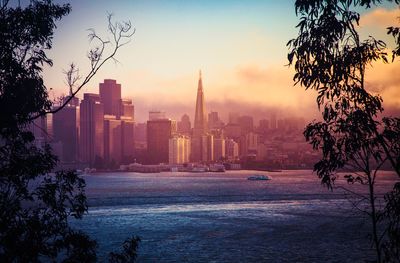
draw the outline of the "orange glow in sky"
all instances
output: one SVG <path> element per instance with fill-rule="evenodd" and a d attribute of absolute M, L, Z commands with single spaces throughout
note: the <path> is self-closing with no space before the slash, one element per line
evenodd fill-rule
<path fill-rule="evenodd" d="M 136 119 L 141 122 L 147 120 L 147 112 L 154 109 L 166 111 L 168 117 L 179 119 L 182 114 L 186 113 L 193 117 L 197 86 L 198 70 L 202 69 L 206 104 L 209 111 L 219 111 L 224 119 L 231 110 L 245 114 L 255 114 L 257 118 L 269 118 L 272 111 L 282 115 L 297 115 L 309 120 L 316 117 L 315 94 L 300 87 L 293 87 L 293 69 L 287 67 L 287 41 L 297 35 L 296 25 L 298 21 L 294 11 L 294 1 L 199 1 L 101 1 L 95 6 L 77 1 L 71 1 L 72 12 L 58 24 L 54 41 L 54 47 L 48 55 L 54 59 L 54 66 L 45 70 L 46 86 L 53 88 L 51 96 L 57 96 L 68 92 L 62 72 L 72 61 L 79 65 L 82 75 L 90 68 L 86 55 L 89 46 L 86 29 L 95 28 L 98 33 L 104 35 L 107 24 L 106 14 L 111 11 L 117 20 L 131 20 L 136 29 L 132 42 L 121 49 L 117 57 L 119 64 L 110 63 L 100 70 L 90 83 L 81 91 L 79 98 L 85 92 L 98 92 L 98 83 L 107 78 L 115 79 L 122 84 L 122 96 L 134 99 Z M 383 96 L 385 108 L 396 111 L 400 108 L 400 67 L 398 59 L 394 64 L 385 65 L 378 63 L 367 71 L 367 85 Z M 388 5 L 362 14 L 360 30 L 363 35 L 372 34 L 391 42 L 384 32 L 389 23 L 395 24 L 400 13 L 399 9 Z"/>

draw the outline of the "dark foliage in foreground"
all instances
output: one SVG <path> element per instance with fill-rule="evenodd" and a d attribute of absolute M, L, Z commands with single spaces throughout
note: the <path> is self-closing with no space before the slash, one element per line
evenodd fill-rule
<path fill-rule="evenodd" d="M 307 141 L 323 153 L 321 160 L 315 164 L 314 169 L 324 185 L 333 190 L 338 170 L 344 168 L 354 172 L 345 176 L 349 184 L 357 183 L 367 186 L 368 195 L 362 196 L 358 195 L 359 200 L 358 205 L 368 204 L 369 209 L 365 211 L 371 221 L 371 235 L 378 262 L 399 262 L 399 234 L 400 200 L 399 183 L 394 184 L 393 191 L 386 194 L 384 200 L 386 206 L 382 209 L 377 205 L 378 197 L 375 193 L 375 183 L 379 176 L 378 172 L 384 164 L 389 163 L 395 173 L 400 177 L 400 119 L 396 117 L 382 118 L 383 109 L 381 96 L 369 93 L 366 84 L 366 69 L 375 61 L 389 62 L 386 43 L 371 36 L 362 40 L 357 30 L 361 15 L 356 12 L 357 8 L 370 8 L 383 2 L 379 0 L 297 0 L 295 4 L 296 14 L 300 16 L 300 21 L 297 27 L 299 31 L 298 37 L 287 42 L 290 49 L 288 56 L 289 64 L 295 67 L 294 82 L 307 89 L 312 89 L 318 92 L 316 102 L 322 114 L 322 121 L 314 121 L 307 126 L 304 132 Z M 395 45 L 391 57 L 394 62 L 399 55 L 400 41 L 399 27 L 388 27 L 387 33 L 395 38 Z M 400 5 L 399 0 L 390 1 Z"/>
<path fill-rule="evenodd" d="M 135 236 L 134 236 L 124 241 L 122 251 L 118 252 L 111 252 L 109 255 L 109 262 L 114 263 L 135 262 L 137 257 L 137 250 L 139 245 L 140 239 L 139 237 Z"/>
<path fill-rule="evenodd" d="M 38 146 L 30 129 L 36 116 L 42 116 L 51 110 L 52 103 L 49 98 L 41 73 L 44 65 L 52 65 L 51 59 L 47 57 L 46 51 L 51 49 L 53 32 L 56 27 L 55 22 L 70 12 L 70 4 L 60 5 L 48 0 L 31 1 L 25 8 L 5 0 L 0 3 L 0 262 L 30 262 L 51 261 L 74 262 L 95 262 L 97 243 L 82 232 L 72 229 L 68 223 L 68 218 L 81 219 L 88 209 L 85 193 L 85 181 L 72 171 L 60 171 L 53 173 L 57 160 L 48 145 Z M 128 246 L 124 252 L 132 256 L 130 262 L 134 262 L 138 243 Z"/>

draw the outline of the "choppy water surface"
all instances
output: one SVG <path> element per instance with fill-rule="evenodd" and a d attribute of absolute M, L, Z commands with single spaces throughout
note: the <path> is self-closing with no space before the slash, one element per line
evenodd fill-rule
<path fill-rule="evenodd" d="M 134 234 L 141 237 L 139 262 L 361 262 L 371 256 L 370 244 L 367 237 L 368 221 L 352 209 L 349 200 L 340 189 L 332 192 L 321 186 L 318 178 L 309 171 L 287 171 L 266 173 L 274 178 L 269 181 L 248 181 L 247 177 L 260 172 L 242 171 L 208 174 L 180 173 L 140 174 L 136 173 L 106 173 L 85 176 L 90 207 L 89 214 L 82 220 L 72 222 L 75 227 L 83 230 L 99 241 L 99 255 L 105 260 L 108 253 L 121 245 L 124 239 Z M 390 188 L 395 177 L 389 173 L 382 173 L 377 189 L 381 193 Z M 351 190 L 364 191 L 360 187 Z"/>

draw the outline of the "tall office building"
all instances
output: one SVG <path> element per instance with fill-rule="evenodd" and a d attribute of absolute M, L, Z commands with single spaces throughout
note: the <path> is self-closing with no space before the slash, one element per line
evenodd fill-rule
<path fill-rule="evenodd" d="M 223 160 L 225 158 L 226 154 L 225 143 L 225 139 L 223 138 L 214 138 L 214 160 L 219 161 Z"/>
<path fill-rule="evenodd" d="M 225 141 L 226 151 L 226 156 L 228 160 L 234 160 L 238 159 L 239 155 L 239 146 L 237 142 L 236 142 L 232 139 L 228 139 Z"/>
<path fill-rule="evenodd" d="M 169 163 L 172 164 L 180 164 L 187 163 L 189 162 L 190 154 L 190 138 L 186 136 L 182 135 L 175 135 L 169 139 Z"/>
<path fill-rule="evenodd" d="M 46 125 L 48 124 L 47 119 L 47 115 L 36 119 L 27 126 L 28 130 L 34 135 L 35 139 L 34 143 L 36 147 L 40 148 L 44 147 L 50 137 L 49 137 L 48 133 L 49 127 Z M 0 141 L 1 143 L 1 138 Z"/>
<path fill-rule="evenodd" d="M 169 140 L 176 132 L 176 121 L 168 119 L 159 119 L 155 120 L 149 120 L 147 123 L 147 149 L 149 158 L 148 159 L 150 163 L 154 164 L 165 163 L 169 163 Z"/>
<path fill-rule="evenodd" d="M 191 124 L 189 116 L 186 114 L 184 114 L 181 118 L 181 120 L 177 123 L 177 127 L 178 133 L 185 135 L 190 135 L 191 131 Z"/>
<path fill-rule="evenodd" d="M 213 160 L 213 136 L 208 134 L 208 125 L 207 116 L 205 108 L 205 104 L 203 88 L 201 72 L 200 70 L 198 85 L 196 104 L 194 126 L 193 130 L 192 143 L 192 152 L 191 150 L 192 161 L 197 162 L 208 162 Z"/>
<path fill-rule="evenodd" d="M 84 98 L 81 102 L 80 107 L 80 152 L 81 160 L 87 163 L 93 167 L 96 159 L 104 157 L 104 109 L 99 94 L 84 93 Z"/>
<path fill-rule="evenodd" d="M 121 152 L 122 159 L 122 163 L 127 164 L 133 161 L 134 160 L 135 148 L 134 134 L 135 130 L 135 123 L 132 119 L 127 117 L 121 116 L 121 144 L 122 154 Z"/>
<path fill-rule="evenodd" d="M 206 115 L 205 104 L 204 95 L 202 81 L 201 71 L 200 70 L 199 77 L 196 104 L 195 114 L 194 125 L 193 135 L 194 137 L 201 136 L 207 133 L 208 132 L 207 113 Z"/>
<path fill-rule="evenodd" d="M 116 80 L 109 79 L 105 79 L 104 82 L 99 84 L 99 92 L 102 104 L 104 105 L 104 114 L 117 116 L 118 119 L 121 114 L 121 84 L 117 84 Z"/>
<path fill-rule="evenodd" d="M 62 150 L 59 156 L 61 162 L 70 163 L 74 163 L 79 161 L 79 140 L 80 114 L 79 99 L 74 97 L 69 103 L 65 105 L 63 109 L 54 114 L 52 123 L 53 125 L 53 138 L 54 142 L 60 142 Z"/>
<path fill-rule="evenodd" d="M 123 117 L 131 118 L 132 121 L 134 121 L 134 106 L 131 99 L 121 99 L 120 104 L 120 117 L 125 116 Z"/>
<path fill-rule="evenodd" d="M 137 123 L 135 124 L 134 133 L 135 133 L 134 138 L 135 148 L 138 148 L 143 149 L 147 148 L 147 123 Z"/>
<path fill-rule="evenodd" d="M 104 115 L 104 160 L 109 163 L 113 162 L 113 163 L 117 164 L 121 164 L 122 155 L 122 151 L 121 120 L 117 119 L 115 115 Z"/>
<path fill-rule="evenodd" d="M 149 111 L 149 119 L 150 121 L 155 120 L 166 119 L 166 113 L 163 111 L 155 110 L 151 110 L 153 111 Z"/>

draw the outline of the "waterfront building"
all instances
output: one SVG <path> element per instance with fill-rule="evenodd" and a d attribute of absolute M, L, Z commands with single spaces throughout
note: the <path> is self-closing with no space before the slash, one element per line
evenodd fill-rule
<path fill-rule="evenodd" d="M 82 161 L 87 163 L 93 167 L 96 159 L 101 160 L 104 156 L 104 109 L 99 94 L 85 93 L 84 98 L 81 102 L 80 107 L 80 156 Z"/>
<path fill-rule="evenodd" d="M 111 115 L 115 115 L 118 119 L 121 114 L 120 109 L 121 111 L 121 84 L 117 84 L 116 80 L 109 79 L 105 79 L 104 82 L 99 84 L 99 93 L 104 109 L 104 114 Z"/>
<path fill-rule="evenodd" d="M 135 140 L 134 142 L 135 134 L 135 122 L 129 117 L 121 116 L 121 148 L 122 152 L 121 155 L 122 159 L 122 163 L 129 163 L 134 160 L 135 148 Z"/>
<path fill-rule="evenodd" d="M 134 140 L 135 148 L 146 149 L 147 149 L 147 123 L 145 122 L 143 123 L 136 123 L 135 126 L 134 131 L 135 135 L 134 136 Z"/>
<path fill-rule="evenodd" d="M 169 140 L 176 132 L 176 121 L 168 119 L 157 119 L 155 120 L 149 120 L 147 123 L 147 150 L 149 158 L 149 163 L 154 164 L 165 163 L 169 163 Z"/>
<path fill-rule="evenodd" d="M 216 161 L 220 161 L 224 159 L 226 155 L 225 152 L 225 139 L 223 138 L 214 138 L 214 160 Z"/>
<path fill-rule="evenodd" d="M 108 163 L 120 164 L 122 155 L 122 144 L 121 120 L 118 120 L 115 115 L 104 115 L 104 160 Z"/>
<path fill-rule="evenodd" d="M 225 143 L 226 149 L 226 155 L 227 159 L 233 161 L 233 160 L 237 160 L 239 157 L 239 146 L 237 142 L 236 142 L 232 139 L 226 139 Z"/>
<path fill-rule="evenodd" d="M 39 148 L 43 148 L 48 141 L 50 137 L 48 136 L 47 115 L 46 115 L 36 119 L 28 125 L 27 129 L 31 132 L 35 138 L 34 142 L 35 146 Z"/>
<path fill-rule="evenodd" d="M 191 154 L 191 158 L 193 162 L 208 162 L 213 160 L 213 136 L 210 134 L 208 134 L 208 123 L 206 111 L 205 107 L 205 103 L 203 87 L 202 80 L 201 72 L 200 70 L 198 85 L 196 103 L 195 116 L 193 132 L 191 147 L 192 147 Z"/>
<path fill-rule="evenodd" d="M 190 138 L 186 136 L 180 135 L 175 135 L 169 139 L 169 164 L 180 164 L 187 163 L 189 162 L 190 154 Z"/>
<path fill-rule="evenodd" d="M 79 99 L 74 97 L 61 110 L 54 114 L 52 116 L 53 142 L 56 143 L 60 142 L 60 152 L 58 156 L 61 162 L 66 163 L 75 163 L 79 161 L 79 138 L 80 118 L 80 114 Z"/>

